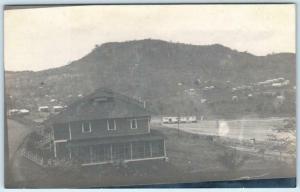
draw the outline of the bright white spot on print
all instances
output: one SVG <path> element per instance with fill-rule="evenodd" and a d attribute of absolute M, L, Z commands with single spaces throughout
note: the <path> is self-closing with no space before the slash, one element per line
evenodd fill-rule
<path fill-rule="evenodd" d="M 229 132 L 229 128 L 227 122 L 223 121 L 219 121 L 218 131 L 218 135 L 221 136 L 226 136 Z"/>

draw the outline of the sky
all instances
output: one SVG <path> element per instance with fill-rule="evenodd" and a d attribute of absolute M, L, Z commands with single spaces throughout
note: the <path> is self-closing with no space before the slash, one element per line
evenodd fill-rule
<path fill-rule="evenodd" d="M 198 45 L 219 44 L 241 51 L 246 51 L 255 55 L 264 55 L 281 52 L 295 52 L 296 43 L 295 5 L 279 4 L 275 5 L 265 4 L 250 5 L 106 5 L 41 8 L 6 10 L 4 14 L 4 64 L 5 70 L 16 71 L 31 70 L 36 71 L 63 66 L 86 55 L 97 45 L 108 42 L 118 42 L 143 39 L 159 39 L 169 41 L 186 43 Z"/>

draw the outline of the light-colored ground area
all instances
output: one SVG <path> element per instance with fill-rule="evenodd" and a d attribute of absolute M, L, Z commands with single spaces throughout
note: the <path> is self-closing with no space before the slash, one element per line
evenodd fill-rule
<path fill-rule="evenodd" d="M 179 125 L 179 129 L 186 132 L 198 134 L 203 135 L 208 135 L 219 136 L 236 139 L 243 140 L 247 140 L 254 139 L 257 141 L 263 141 L 268 140 L 270 134 L 275 134 L 282 137 L 291 136 L 286 133 L 273 131 L 276 126 L 283 126 L 283 122 L 284 118 L 271 118 L 269 119 L 252 119 L 230 120 L 218 120 L 220 121 L 212 120 L 208 121 L 204 120 L 205 121 L 199 121 L 196 123 L 180 123 Z M 162 123 L 163 127 L 178 129 L 178 125 L 178 124 L 163 124 Z"/>
<path fill-rule="evenodd" d="M 285 121 L 288 118 L 270 118 L 266 119 L 252 119 L 230 120 L 221 120 L 217 121 L 209 120 L 199 121 L 196 123 L 180 123 L 178 128 L 178 124 L 161 124 L 158 120 L 152 125 L 159 127 L 160 130 L 169 132 L 169 129 L 173 129 L 175 133 L 181 131 L 201 136 L 203 138 L 208 138 L 208 136 L 213 136 L 217 138 L 215 143 L 218 143 L 222 145 L 251 155 L 251 164 L 249 160 L 243 167 L 259 167 L 261 166 L 266 167 L 270 166 L 276 168 L 276 166 L 274 167 L 274 161 L 285 161 L 286 163 L 293 164 L 295 154 L 289 153 L 287 149 L 279 150 L 275 149 L 274 146 L 278 145 L 278 140 L 270 140 L 270 136 L 272 135 L 279 139 L 286 138 L 292 143 L 296 143 L 296 137 L 295 133 L 285 132 L 279 132 L 275 129 L 279 127 L 284 127 Z M 214 169 L 218 168 L 217 164 L 211 162 L 214 158 L 207 156 L 212 153 L 215 159 L 218 154 L 221 154 L 221 151 L 216 152 L 216 148 L 212 149 L 213 144 L 210 146 L 201 146 L 208 150 L 202 150 L 199 145 L 197 149 L 202 151 L 199 157 L 193 159 L 203 159 L 202 155 L 203 155 L 209 158 L 205 161 L 210 163 L 203 165 L 203 168 L 198 165 L 199 169 L 208 169 L 210 165 L 215 165 Z M 192 138 L 175 147 L 181 151 L 195 150 L 191 154 L 195 156 L 197 153 L 194 148 L 198 145 L 191 144 Z M 182 146 L 190 144 L 190 149 L 180 149 Z M 288 148 L 296 148 L 292 145 L 289 145 Z M 180 136 L 177 142 L 180 142 Z M 184 154 L 188 157 L 190 154 Z M 176 143 L 172 144 L 176 146 Z M 177 157 L 174 157 L 175 160 Z"/>
<path fill-rule="evenodd" d="M 191 134 L 180 130 L 179 135 L 176 129 L 162 127 L 158 125 L 154 125 L 156 129 L 161 130 L 166 137 L 166 142 L 167 154 L 169 158 L 169 162 L 182 170 L 182 173 L 196 174 L 199 179 L 208 180 L 220 180 L 227 179 L 231 180 L 236 179 L 249 179 L 266 178 L 291 177 L 295 176 L 295 162 L 291 161 L 286 161 L 286 159 L 280 159 L 278 153 L 261 154 L 257 153 L 257 149 L 251 148 L 251 149 L 244 147 L 245 148 L 238 147 L 236 143 L 227 141 L 224 143 L 222 138 L 218 138 L 214 141 L 211 141 L 207 135 Z M 222 162 L 222 156 L 226 151 L 230 151 L 233 147 L 229 145 L 233 145 L 237 147 L 237 153 L 239 157 L 248 157 L 248 159 L 235 171 L 225 166 Z"/>

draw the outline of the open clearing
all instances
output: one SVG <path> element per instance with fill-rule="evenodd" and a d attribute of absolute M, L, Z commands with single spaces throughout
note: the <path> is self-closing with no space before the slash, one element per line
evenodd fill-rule
<path fill-rule="evenodd" d="M 204 135 L 192 134 L 184 131 L 180 131 L 178 136 L 178 131 L 170 128 L 163 128 L 159 127 L 158 129 L 162 131 L 166 137 L 166 141 L 167 153 L 171 163 L 177 166 L 182 168 L 186 171 L 190 172 L 205 171 L 205 170 L 210 171 L 225 170 L 224 166 L 219 162 L 218 157 L 228 150 L 233 148 L 228 144 L 231 144 L 228 139 L 226 141 L 219 137 L 215 141 L 211 141 L 210 137 Z M 253 153 L 252 150 L 247 151 L 237 149 L 241 154 L 245 155 L 249 155 L 252 157 L 240 169 L 251 168 L 252 164 L 256 168 L 272 168 L 271 164 L 280 159 L 277 155 L 272 156 L 272 158 L 266 158 L 264 159 L 262 154 Z M 232 144 L 236 144 L 233 141 Z"/>
<path fill-rule="evenodd" d="M 284 133 L 279 133 L 272 130 L 277 126 L 283 126 L 283 122 L 285 118 L 273 118 L 268 119 L 252 119 L 230 120 L 218 120 L 220 121 L 213 120 L 209 121 L 203 120 L 205 121 L 199 121 L 196 123 L 179 123 L 179 130 L 191 133 L 202 135 L 222 136 L 223 137 L 242 140 L 247 140 L 254 139 L 257 141 L 265 141 L 268 139 L 269 135 L 273 134 L 285 136 Z M 166 127 L 176 129 L 178 129 L 178 124 L 163 124 L 162 127 Z"/>

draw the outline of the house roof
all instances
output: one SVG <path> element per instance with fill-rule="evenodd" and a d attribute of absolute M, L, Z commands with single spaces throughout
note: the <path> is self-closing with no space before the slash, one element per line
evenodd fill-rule
<path fill-rule="evenodd" d="M 152 130 L 150 133 L 137 135 L 133 135 L 119 136 L 103 138 L 97 138 L 86 140 L 87 139 L 78 140 L 74 140 L 68 141 L 67 147 L 71 147 L 83 146 L 96 145 L 102 144 L 121 143 L 132 142 L 145 141 L 149 141 L 160 140 L 164 139 L 164 135 L 160 132 L 156 130 Z"/>
<path fill-rule="evenodd" d="M 77 100 L 66 109 L 60 113 L 49 118 L 46 122 L 51 124 L 68 122 L 86 120 L 103 119 L 118 118 L 139 117 L 146 116 L 150 116 L 150 112 L 141 105 L 141 103 L 135 100 L 124 95 L 119 94 L 109 89 L 102 89 L 97 90 L 93 93 Z"/>

